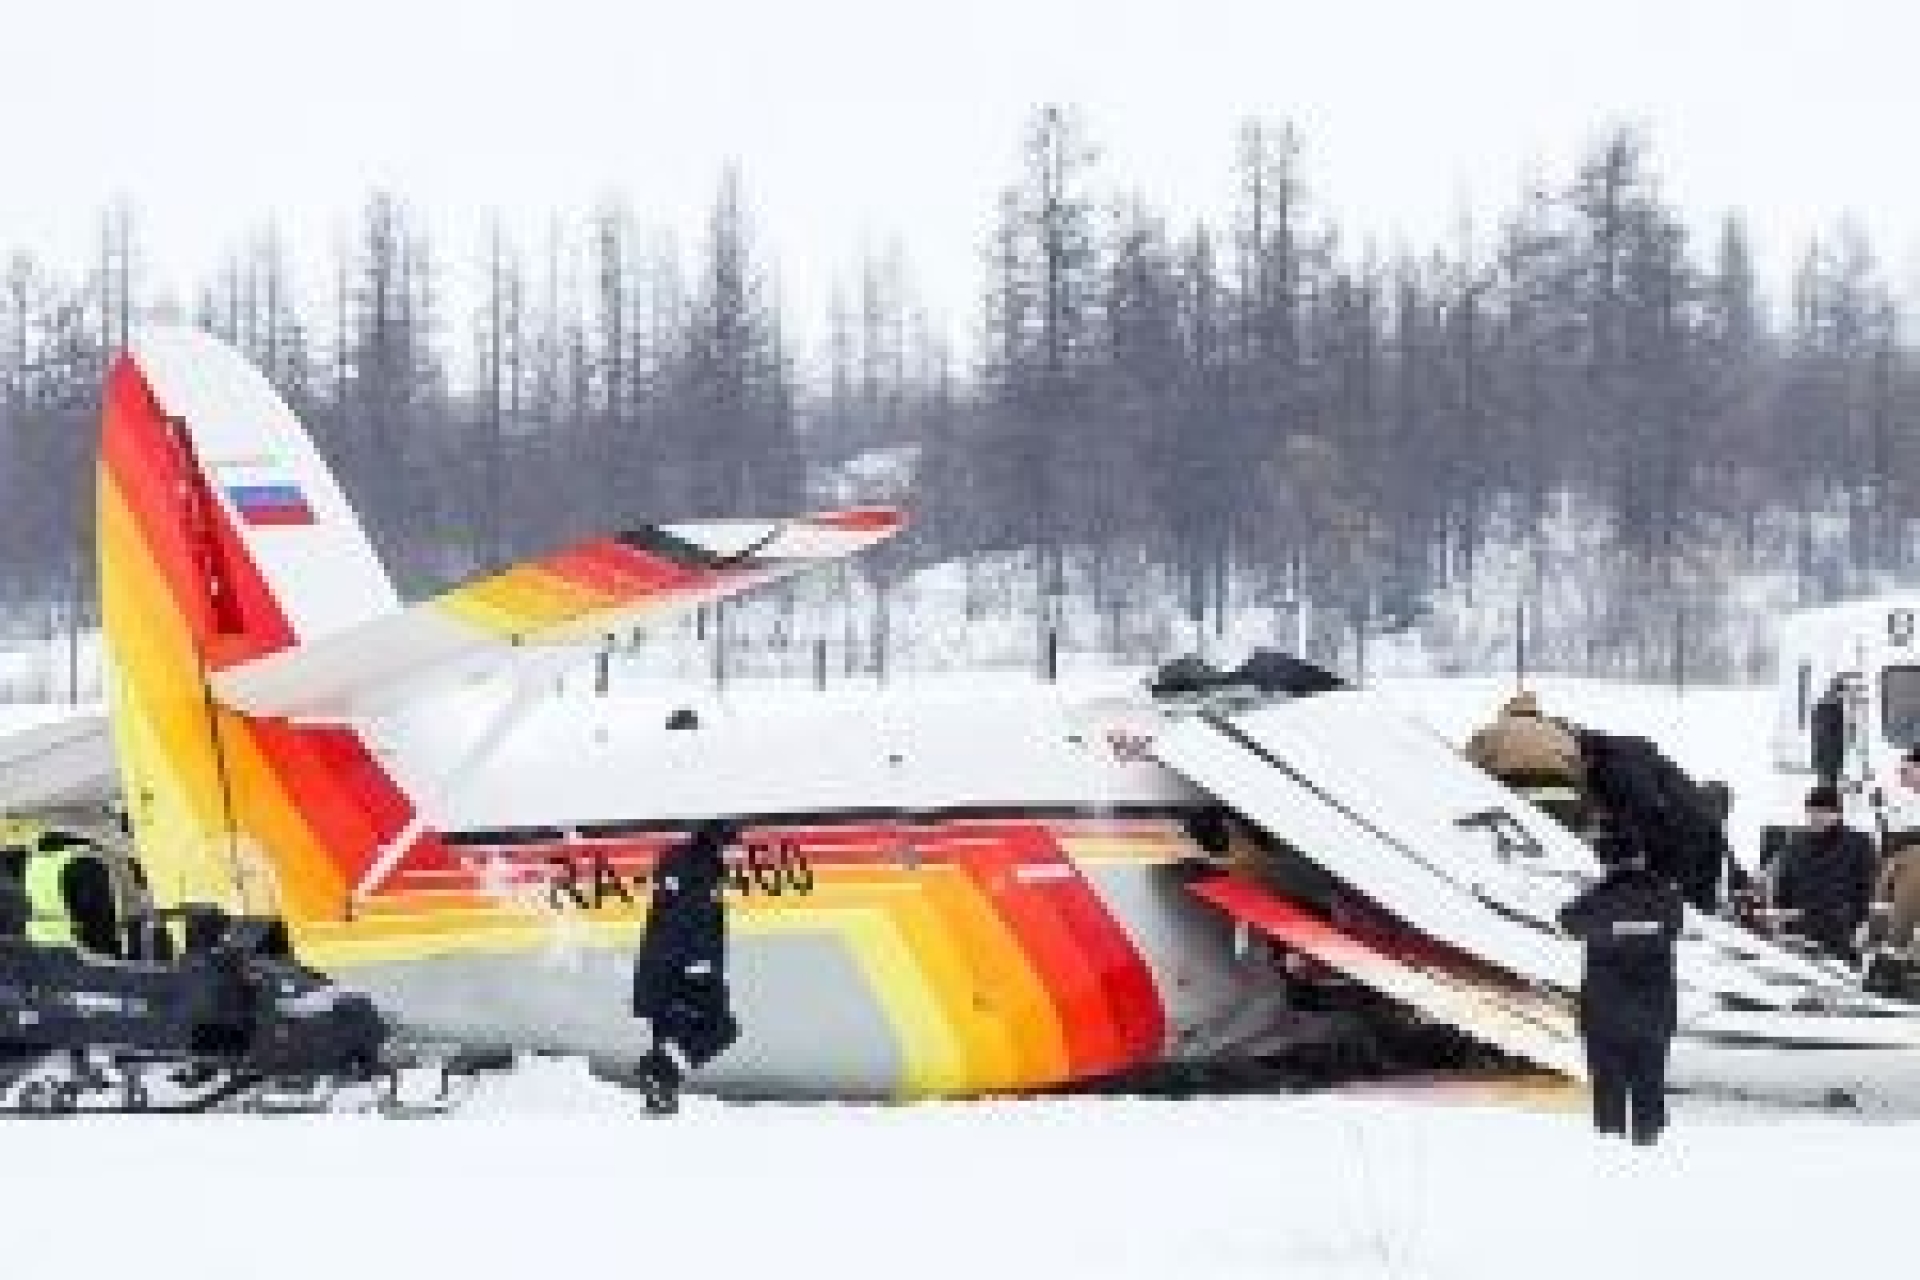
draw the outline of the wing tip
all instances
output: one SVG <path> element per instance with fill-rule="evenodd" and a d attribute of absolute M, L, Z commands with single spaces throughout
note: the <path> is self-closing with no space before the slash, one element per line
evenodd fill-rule
<path fill-rule="evenodd" d="M 905 526 L 907 519 L 905 512 L 900 508 L 882 505 L 871 505 L 814 514 L 807 518 L 809 523 L 840 531 L 882 535 L 896 532 Z"/>

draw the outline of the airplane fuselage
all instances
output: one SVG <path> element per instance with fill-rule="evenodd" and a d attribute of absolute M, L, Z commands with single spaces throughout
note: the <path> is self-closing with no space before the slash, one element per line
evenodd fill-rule
<path fill-rule="evenodd" d="M 728 876 L 732 984 L 744 1038 L 701 1077 L 706 1086 L 739 1093 L 916 1096 L 1035 1089 L 1119 1073 L 1167 1060 L 1247 1052 L 1271 1038 L 1284 1005 L 1284 982 L 1261 958 L 1236 955 L 1231 927 L 1181 889 L 1177 864 L 1197 852 L 1181 820 L 1206 800 L 1138 750 L 1152 709 L 1027 685 L 1013 692 L 928 695 L 790 693 L 729 700 L 561 694 L 495 731 L 504 689 L 467 691 L 365 732 L 370 750 L 422 807 L 435 855 L 402 857 L 335 919 L 309 921 L 299 938 L 303 956 L 368 992 L 415 1034 L 579 1052 L 619 1062 L 645 1051 L 646 1029 L 629 1015 L 631 966 L 655 858 L 695 820 L 727 814 L 749 825 Z M 667 728 L 676 711 L 690 712 L 694 728 Z"/>

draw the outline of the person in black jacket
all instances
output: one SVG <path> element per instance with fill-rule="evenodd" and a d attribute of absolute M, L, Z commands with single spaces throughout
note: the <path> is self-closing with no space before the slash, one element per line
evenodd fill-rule
<path fill-rule="evenodd" d="M 24 939 L 28 922 L 31 917 L 31 906 L 24 888 L 18 879 L 5 868 L 0 866 L 0 939 Z"/>
<path fill-rule="evenodd" d="M 1773 869 L 1772 901 L 1776 908 L 1793 913 L 1786 926 L 1844 963 L 1855 963 L 1857 933 L 1868 917 L 1877 868 L 1877 858 L 1869 836 L 1844 825 L 1839 792 L 1824 783 L 1810 790 L 1806 801 L 1808 828 L 1795 834 Z"/>
<path fill-rule="evenodd" d="M 1582 892 L 1559 913 L 1560 926 L 1586 945 L 1578 1018 L 1588 1063 L 1595 1127 L 1602 1134 L 1625 1136 L 1629 1131 L 1635 1144 L 1654 1144 L 1666 1126 L 1665 1079 L 1670 1045 L 1677 1026 L 1677 987 L 1673 947 L 1684 924 L 1684 902 L 1673 884 L 1649 870 L 1645 859 L 1630 841 L 1610 832 L 1597 839 L 1596 849 L 1607 869 L 1602 878 Z"/>
<path fill-rule="evenodd" d="M 1821 787 L 1833 788 L 1837 786 L 1848 746 L 1848 724 L 1845 683 L 1837 677 L 1809 709 L 1808 720 L 1811 756 L 1817 780 Z"/>
<path fill-rule="evenodd" d="M 1733 852 L 1727 831 L 1733 803 L 1732 791 L 1724 781 L 1711 780 L 1697 785 L 1696 792 L 1704 823 L 1704 833 L 1700 855 L 1693 864 L 1698 890 L 1690 891 L 1684 882 L 1680 886 L 1690 905 L 1708 913 L 1718 912 L 1724 900 L 1737 903 L 1751 898 L 1756 889 L 1755 883 Z"/>
<path fill-rule="evenodd" d="M 668 850 L 653 870 L 653 888 L 634 974 L 633 1013 L 649 1022 L 653 1046 L 640 1062 L 639 1082 L 646 1095 L 649 1112 L 668 1113 L 677 1108 L 678 1089 L 688 1070 L 705 1064 L 729 1047 L 738 1037 L 739 1027 L 731 1012 L 726 979 L 726 925 L 721 890 L 726 868 L 722 853 L 739 834 L 738 824 L 723 818 L 701 823 L 687 840 Z"/>
<path fill-rule="evenodd" d="M 1737 872 L 1723 827 L 1732 800 L 1723 783 L 1697 784 L 1647 738 L 1585 731 L 1579 739 L 1594 804 L 1610 826 L 1645 854 L 1651 869 L 1675 883 L 1688 903 L 1708 914 L 1719 909 L 1723 880 L 1730 866 Z M 1733 886 L 1738 889 L 1743 881 L 1736 874 Z"/>

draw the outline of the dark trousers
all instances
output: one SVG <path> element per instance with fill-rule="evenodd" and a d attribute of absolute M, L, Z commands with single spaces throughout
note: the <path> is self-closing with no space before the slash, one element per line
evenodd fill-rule
<path fill-rule="evenodd" d="M 1594 1122 L 1599 1132 L 1624 1136 L 1630 1131 L 1635 1142 L 1653 1143 L 1668 1123 L 1664 1088 L 1670 1044 L 1669 1038 L 1586 1036 L 1585 1048 L 1590 1077 Z"/>
<path fill-rule="evenodd" d="M 1858 965 L 1859 957 L 1853 946 L 1855 929 L 1842 925 L 1807 929 L 1805 935 L 1831 957 L 1850 967 Z"/>

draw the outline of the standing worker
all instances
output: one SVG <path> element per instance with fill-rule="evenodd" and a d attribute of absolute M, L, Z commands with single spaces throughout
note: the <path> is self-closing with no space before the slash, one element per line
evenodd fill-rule
<path fill-rule="evenodd" d="M 1670 1045 L 1677 1026 L 1677 983 L 1673 948 L 1684 923 L 1684 903 L 1676 887 L 1651 871 L 1639 849 L 1615 833 L 1596 838 L 1595 850 L 1606 869 L 1604 876 L 1577 896 L 1559 915 L 1561 927 L 1584 943 L 1584 969 L 1577 1016 L 1588 1062 L 1595 1128 L 1602 1134 L 1628 1136 L 1638 1145 L 1653 1145 L 1667 1125 L 1665 1082 Z"/>
<path fill-rule="evenodd" d="M 29 941 L 44 945 L 79 947 L 101 956 L 120 958 L 122 947 L 111 873 L 88 841 L 57 830 L 42 833 L 27 853 L 22 881 L 33 914 L 26 933 Z"/>
<path fill-rule="evenodd" d="M 1875 881 L 1876 855 L 1869 836 L 1844 825 L 1840 795 L 1835 787 L 1823 784 L 1810 789 L 1806 801 L 1808 827 L 1794 836 L 1772 869 L 1773 906 L 1787 915 L 1790 929 L 1818 945 L 1826 953 L 1848 964 L 1855 964 L 1858 933 L 1867 919 Z"/>
<path fill-rule="evenodd" d="M 1920 918 L 1920 831 L 1911 828 L 1889 831 L 1872 907 L 1874 943 L 1868 966 L 1870 987 L 1884 994 L 1899 994 L 1907 988 L 1914 971 L 1913 941 Z M 1907 749 L 1898 771 L 1898 784 L 1906 794 L 1903 810 L 1920 798 L 1920 745 Z"/>
<path fill-rule="evenodd" d="M 26 820 L 0 817 L 0 938 L 24 939 L 32 911 L 24 883 L 26 869 L 32 846 L 41 827 Z"/>
<path fill-rule="evenodd" d="M 722 852 L 738 837 L 739 825 L 729 819 L 714 819 L 701 823 L 687 840 L 671 848 L 657 864 L 634 976 L 633 1013 L 648 1021 L 653 1044 L 639 1064 L 638 1082 L 645 1093 L 648 1112 L 666 1114 L 677 1110 L 678 1091 L 688 1071 L 715 1058 L 738 1038 L 739 1027 L 731 1011 L 725 973 L 725 912 L 720 892 L 726 869 Z"/>
<path fill-rule="evenodd" d="M 1836 788 L 1844 768 L 1849 736 L 1845 682 L 1837 676 L 1808 710 L 1808 722 L 1812 761 L 1817 783 L 1822 787 Z"/>
<path fill-rule="evenodd" d="M 0 875 L 8 876 L 24 889 L 27 867 L 37 843 L 48 830 L 47 824 L 34 819 L 0 816 Z"/>
<path fill-rule="evenodd" d="M 1467 759 L 1570 828 L 1578 830 L 1584 825 L 1586 813 L 1585 768 L 1578 739 L 1564 726 L 1542 715 L 1536 696 L 1528 690 L 1515 694 L 1503 707 L 1498 717 L 1473 735 L 1463 753 Z"/>
<path fill-rule="evenodd" d="M 1686 862 L 1686 873 L 1676 880 L 1688 903 L 1709 914 L 1720 912 L 1724 903 L 1752 897 L 1754 883 L 1733 852 L 1727 830 L 1733 799 L 1730 787 L 1723 781 L 1712 780 L 1694 785 L 1691 795 L 1693 821 L 1690 825 L 1690 854 Z"/>
<path fill-rule="evenodd" d="M 30 903 L 23 887 L 7 868 L 0 866 L 0 940 L 7 939 L 23 940 L 32 914 Z"/>

